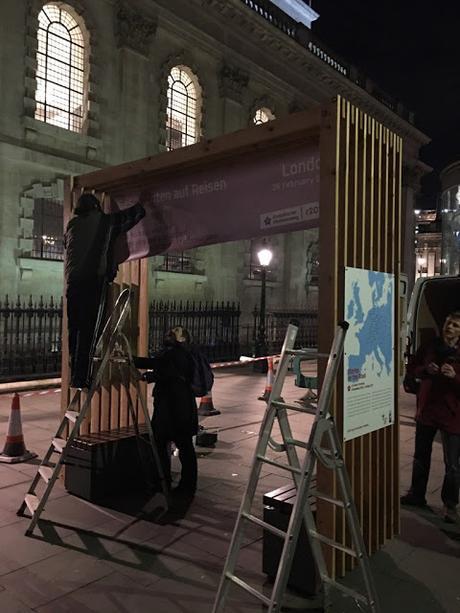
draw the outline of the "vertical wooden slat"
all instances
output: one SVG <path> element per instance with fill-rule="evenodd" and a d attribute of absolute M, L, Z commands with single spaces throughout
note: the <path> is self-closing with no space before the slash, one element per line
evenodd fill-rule
<path fill-rule="evenodd" d="M 400 428 L 399 405 L 399 360 L 403 359 L 400 354 L 401 348 L 399 342 L 395 342 L 398 368 L 395 371 L 395 396 L 394 400 L 395 408 L 395 418 L 392 430 L 394 444 L 393 451 L 395 464 L 393 490 L 394 492 L 394 504 L 393 508 L 394 516 L 394 534 L 400 534 L 400 507 L 399 503 L 400 489 Z M 396 212 L 395 219 L 396 227 L 395 232 L 397 248 L 396 255 L 398 276 L 397 281 L 398 293 L 399 291 L 399 282 L 401 271 L 402 231 L 402 219 L 406 219 L 402 198 L 402 176 L 403 154 L 403 144 L 402 139 L 398 136 L 397 143 L 397 149 L 398 155 L 396 164 L 397 168 L 396 193 Z M 396 315 L 395 320 L 398 328 L 395 332 L 395 341 L 398 340 L 400 326 L 403 315 L 401 312 L 401 303 L 397 294 L 395 298 L 396 304 Z"/>
<path fill-rule="evenodd" d="M 139 328 L 138 343 L 137 350 L 139 355 L 143 356 L 148 354 L 149 325 L 148 310 L 149 295 L 148 294 L 148 260 L 145 258 L 140 261 L 139 276 L 139 285 L 140 289 L 139 294 L 138 317 Z M 141 385 L 141 392 L 144 396 L 144 400 L 147 400 L 147 384 L 142 382 Z M 142 411 L 139 411 L 139 423 L 144 423 L 144 417 Z"/>
<path fill-rule="evenodd" d="M 127 396 L 127 390 L 122 384 L 120 387 L 119 419 L 119 424 L 121 428 L 129 426 L 130 421 L 129 416 Z M 119 278 L 120 285 L 122 290 L 130 286 L 130 267 L 129 262 L 122 264 L 119 268 L 119 272 L 117 276 L 117 281 Z"/>
<path fill-rule="evenodd" d="M 321 286 L 319 312 L 318 342 L 320 351 L 328 351 L 332 340 L 337 310 L 338 246 L 339 222 L 339 196 L 347 193 L 342 182 L 347 186 L 347 176 L 344 170 L 345 160 L 340 154 L 343 144 L 343 138 L 341 134 L 342 120 L 346 115 L 345 102 L 339 98 L 336 105 L 324 109 L 321 118 L 320 147 L 320 212 L 319 243 Z M 317 524 L 320 532 L 332 538 L 337 536 L 337 513 L 333 506 L 318 499 Z M 317 470 L 318 489 L 332 496 L 336 496 L 336 484 L 334 476 L 320 464 Z M 342 412 L 338 411 L 340 391 L 338 384 L 332 398 L 331 411 L 341 429 Z M 336 574 L 336 551 L 329 548 L 323 547 L 325 558 L 331 573 Z M 321 380 L 324 376 L 326 362 L 322 358 L 318 363 L 318 372 Z"/>

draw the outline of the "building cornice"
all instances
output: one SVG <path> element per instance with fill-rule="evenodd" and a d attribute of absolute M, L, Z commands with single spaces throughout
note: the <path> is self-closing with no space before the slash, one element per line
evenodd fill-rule
<path fill-rule="evenodd" d="M 411 139 L 421 146 L 430 142 L 430 138 L 350 79 L 312 53 L 308 49 L 276 27 L 255 12 L 250 10 L 241 0 L 199 0 L 199 4 L 227 21 L 233 21 L 246 41 L 250 40 L 260 48 L 263 44 L 269 50 L 276 52 L 280 61 L 289 63 L 308 75 L 314 83 L 320 85 L 325 94 L 325 98 L 332 98 L 339 94 L 372 115 L 379 121 L 403 137 Z"/>

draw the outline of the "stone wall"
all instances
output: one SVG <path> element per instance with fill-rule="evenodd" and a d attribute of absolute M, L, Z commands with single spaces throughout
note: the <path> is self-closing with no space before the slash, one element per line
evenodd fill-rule
<path fill-rule="evenodd" d="M 58 295 L 62 290 L 62 263 L 30 259 L 33 206 L 32 190 L 56 185 L 64 177 L 155 154 L 165 148 L 165 136 L 167 77 L 172 66 L 185 65 L 196 75 L 200 86 L 201 135 L 209 138 L 249 126 L 257 108 L 268 107 L 277 117 L 326 102 L 337 92 L 353 95 L 396 123 L 410 135 L 415 131 L 331 67 L 310 53 L 238 0 L 228 0 L 224 3 L 207 0 L 148 0 L 114 2 L 107 0 L 69 0 L 67 4 L 75 15 L 84 20 L 90 47 L 88 101 L 89 108 L 82 135 L 34 120 L 36 80 L 37 16 L 44 2 L 40 0 L 16 0 L 0 3 L 0 92 L 0 256 L 2 264 L 0 294 Z M 259 282 L 246 279 L 250 242 L 242 242 L 196 249 L 192 255 L 201 263 L 201 273 L 195 275 L 158 271 L 155 259 L 150 264 L 150 292 L 152 297 L 206 300 L 240 300 L 246 310 L 258 301 Z M 306 235 L 277 237 L 277 281 L 268 284 L 268 303 L 279 308 L 305 305 L 305 249 L 310 238 Z M 314 291 L 308 299 L 314 302 Z"/>

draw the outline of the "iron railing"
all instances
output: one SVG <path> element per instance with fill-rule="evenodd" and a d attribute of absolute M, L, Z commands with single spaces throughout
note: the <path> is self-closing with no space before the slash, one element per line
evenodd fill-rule
<path fill-rule="evenodd" d="M 57 302 L 51 298 L 46 302 L 41 296 L 38 301 L 34 301 L 31 296 L 27 301 L 18 297 L 16 301 L 11 301 L 7 295 L 4 300 L 0 300 L 0 380 L 5 381 L 33 378 L 43 376 L 58 376 L 61 369 L 62 299 Z"/>
<path fill-rule="evenodd" d="M 198 270 L 198 264 L 197 260 L 189 255 L 185 251 L 180 253 L 170 253 L 159 257 L 163 257 L 163 261 L 156 269 L 169 272 L 177 272 L 189 274 L 202 274 L 202 272 Z"/>
<path fill-rule="evenodd" d="M 160 301 L 151 303 L 149 311 L 149 352 L 155 351 L 161 346 L 166 332 L 174 326 L 180 325 L 186 328 L 191 335 L 193 343 L 199 347 L 211 362 L 238 359 L 240 354 L 239 339 L 239 327 L 240 309 L 238 304 L 227 302 L 204 302 Z"/>
<path fill-rule="evenodd" d="M 296 340 L 296 348 L 305 347 L 316 348 L 318 345 L 318 317 L 316 312 L 309 312 L 299 309 L 290 309 L 288 310 L 283 310 L 267 312 L 265 320 L 265 339 L 270 353 L 275 353 L 280 351 L 284 340 L 287 328 L 290 322 L 295 320 L 299 326 L 299 329 Z M 253 322 L 242 327 L 242 339 L 241 337 L 242 352 L 247 355 L 252 355 L 259 329 L 260 313 L 257 306 L 253 312 Z"/>
<path fill-rule="evenodd" d="M 31 258 L 61 261 L 64 259 L 64 251 L 63 240 L 45 236 L 34 237 L 33 246 L 31 253 Z"/>
<path fill-rule="evenodd" d="M 0 382 L 35 378 L 59 376 L 61 371 L 62 319 L 62 300 L 48 299 L 18 298 L 12 302 L 7 295 L 4 300 L 0 300 Z M 189 331 L 193 341 L 205 354 L 211 362 L 234 360 L 242 354 L 251 354 L 257 337 L 260 315 L 257 307 L 253 312 L 253 322 L 240 328 L 240 309 L 238 303 L 208 302 L 156 301 L 149 305 L 149 351 L 154 351 L 161 347 L 166 331 L 177 325 L 181 325 Z M 299 323 L 297 346 L 317 347 L 317 314 L 293 309 L 268 312 L 266 318 L 266 339 L 270 352 L 280 351 L 289 322 L 294 319 Z"/>

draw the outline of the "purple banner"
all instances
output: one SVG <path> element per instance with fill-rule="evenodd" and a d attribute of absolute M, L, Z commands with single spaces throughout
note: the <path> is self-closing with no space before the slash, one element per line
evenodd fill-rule
<path fill-rule="evenodd" d="M 317 226 L 319 222 L 319 153 L 316 145 L 304 145 L 295 149 L 254 155 L 195 170 L 188 170 L 181 174 L 160 178 L 156 184 L 143 189 L 143 193 L 123 191 L 112 194 L 117 206 L 122 209 L 141 199 L 146 209 L 146 217 L 121 240 L 117 247 L 117 260 L 122 261 L 172 251 L 181 251 L 199 246 L 258 237 L 270 234 L 300 230 Z"/>

